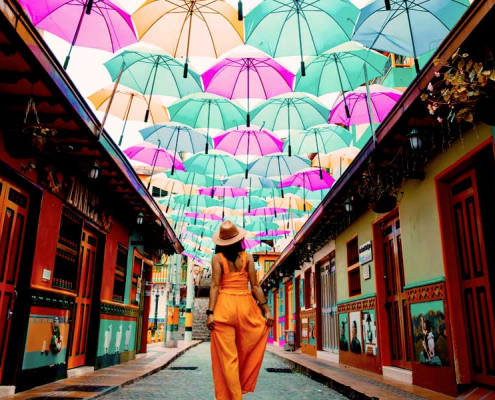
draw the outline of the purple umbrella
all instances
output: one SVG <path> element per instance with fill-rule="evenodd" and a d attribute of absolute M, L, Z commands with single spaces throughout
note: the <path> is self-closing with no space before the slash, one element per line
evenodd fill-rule
<path fill-rule="evenodd" d="M 342 100 L 331 110 L 329 121 L 330 123 L 341 124 L 348 126 L 359 124 L 378 122 L 382 122 L 401 97 L 401 93 L 392 89 L 377 85 L 368 86 L 370 95 L 368 100 L 367 89 L 364 85 L 355 90 L 345 93 L 345 100 L 350 111 L 350 118 L 347 117 L 345 109 L 345 102 Z"/>
<path fill-rule="evenodd" d="M 248 171 L 249 155 L 263 156 L 274 153 L 278 153 L 283 151 L 283 142 L 273 134 L 261 128 L 258 130 L 240 127 L 242 129 L 232 129 L 214 138 L 215 149 L 222 150 L 234 155 L 247 155 L 246 164 L 245 178 L 248 179 Z"/>
<path fill-rule="evenodd" d="M 109 0 L 19 0 L 20 4 L 28 11 L 34 25 L 51 33 L 72 44 L 64 64 L 64 70 L 68 65 L 72 49 L 74 45 L 114 52 L 137 41 L 136 35 L 130 15 L 114 4 Z"/>
<path fill-rule="evenodd" d="M 255 237 L 256 238 L 261 238 L 268 236 L 279 236 L 286 235 L 290 233 L 290 231 L 286 230 L 268 230 L 268 232 L 261 232 L 256 234 Z"/>
<path fill-rule="evenodd" d="M 313 191 L 327 189 L 331 188 L 335 181 L 333 177 L 325 171 L 318 168 L 308 168 L 308 169 L 298 172 L 282 180 L 282 182 L 277 186 L 280 188 L 284 187 L 297 186 Z"/>
<path fill-rule="evenodd" d="M 216 220 L 221 221 L 222 219 L 221 217 L 216 215 L 217 214 L 204 213 L 190 212 L 186 212 L 185 215 L 187 217 L 196 219 L 211 220 Z"/>
<path fill-rule="evenodd" d="M 226 197 L 233 197 L 248 196 L 248 190 L 243 188 L 231 187 L 216 186 L 212 188 L 211 187 L 199 189 L 200 196 L 201 195 L 216 196 L 225 198 Z"/>
<path fill-rule="evenodd" d="M 205 91 L 219 95 L 230 99 L 243 98 L 247 98 L 247 111 L 246 126 L 250 127 L 250 109 L 249 104 L 250 98 L 268 99 L 278 95 L 293 91 L 294 74 L 293 74 L 269 57 L 257 57 L 255 58 L 227 58 L 221 61 L 202 75 Z"/>

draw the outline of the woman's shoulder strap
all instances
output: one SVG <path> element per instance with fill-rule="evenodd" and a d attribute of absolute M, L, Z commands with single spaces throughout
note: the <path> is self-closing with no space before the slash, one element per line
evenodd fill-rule
<path fill-rule="evenodd" d="M 221 253 L 217 253 L 221 261 L 222 265 L 222 267 L 224 274 L 228 274 L 230 272 L 229 269 L 228 262 L 225 256 Z"/>
<path fill-rule="evenodd" d="M 242 267 L 241 272 L 247 272 L 248 257 L 248 253 L 246 252 L 242 252 L 241 256 L 242 258 Z"/>

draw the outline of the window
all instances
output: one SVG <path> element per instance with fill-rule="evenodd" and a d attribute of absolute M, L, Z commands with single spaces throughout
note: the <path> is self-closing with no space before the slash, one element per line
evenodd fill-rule
<path fill-rule="evenodd" d="M 160 189 L 160 188 L 153 186 L 152 187 L 152 196 L 155 197 L 164 197 L 168 196 L 168 191 Z"/>
<path fill-rule="evenodd" d="M 361 294 L 361 286 L 360 271 L 359 254 L 358 237 L 356 236 L 347 243 L 347 256 L 348 278 L 349 297 L 356 296 Z"/>
<path fill-rule="evenodd" d="M 127 265 L 128 251 L 123 245 L 119 244 L 118 246 L 116 262 L 115 275 L 114 281 L 113 296 L 113 300 L 119 302 L 123 302 L 124 300 L 125 289 L 126 275 Z"/>
<path fill-rule="evenodd" d="M 308 309 L 312 308 L 313 304 L 314 296 L 314 275 L 312 271 L 312 268 L 308 268 L 304 273 L 304 309 Z"/>
<path fill-rule="evenodd" d="M 274 263 L 274 261 L 264 261 L 264 272 L 265 274 L 268 273 L 268 272 L 273 265 Z"/>

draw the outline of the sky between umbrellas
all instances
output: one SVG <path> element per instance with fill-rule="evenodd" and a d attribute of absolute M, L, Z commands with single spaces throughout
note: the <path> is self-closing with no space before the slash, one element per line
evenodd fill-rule
<path fill-rule="evenodd" d="M 377 126 L 399 99 L 401 93 L 391 88 L 371 84 L 389 70 L 388 53 L 428 58 L 427 52 L 435 49 L 469 4 L 466 0 L 423 0 L 420 7 L 415 0 L 391 0 L 391 10 L 387 10 L 384 0 L 376 0 L 361 10 L 366 1 L 328 0 L 248 0 L 243 2 L 244 20 L 238 18 L 237 1 L 208 1 L 128 0 L 120 5 L 109 0 L 95 0 L 89 13 L 87 1 L 82 1 L 77 13 L 73 4 L 66 12 L 63 7 L 50 15 L 49 8 L 62 0 L 21 0 L 40 28 L 46 29 L 45 37 L 59 59 L 67 65 L 70 76 L 89 99 L 114 139 L 134 163 L 181 239 L 188 240 L 188 253 L 209 264 L 202 249 L 214 247 L 210 239 L 221 218 L 228 218 L 249 230 L 250 245 L 254 250 L 267 251 L 273 243 L 280 251 L 323 198 L 359 149 L 360 133 L 371 134 L 366 128 L 371 122 Z M 98 33 L 99 40 L 88 40 L 88 29 Z M 117 92 L 113 94 L 115 80 L 119 81 Z M 105 25 L 97 22 L 105 16 Z M 418 23 L 427 19 L 432 23 Z"/>

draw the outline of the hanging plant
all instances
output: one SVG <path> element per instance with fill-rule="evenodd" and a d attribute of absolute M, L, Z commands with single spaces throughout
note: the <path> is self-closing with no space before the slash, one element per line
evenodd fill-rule
<path fill-rule="evenodd" d="M 21 125 L 3 135 L 6 149 L 9 154 L 15 158 L 34 158 L 40 153 L 44 146 L 47 138 L 52 137 L 56 135 L 56 130 L 49 128 L 43 127 L 40 122 L 35 105 L 34 99 L 30 97 L 26 110 L 24 119 Z M 34 117 L 34 121 L 30 122 L 30 118 L 31 113 Z"/>
<path fill-rule="evenodd" d="M 430 114 L 436 116 L 440 123 L 446 121 L 450 123 L 455 122 L 459 123 L 463 121 L 474 124 L 475 119 L 490 123 L 485 117 L 494 120 L 493 108 L 485 106 L 494 103 L 495 70 L 493 65 L 489 66 L 471 59 L 467 53 L 460 54 L 459 48 L 452 56 L 447 63 L 442 63 L 438 58 L 433 61 L 435 65 L 443 65 L 442 72 L 435 72 L 435 79 L 429 83 L 425 92 L 421 96 L 421 100 L 427 103 L 427 107 Z M 490 112 L 484 112 L 486 108 Z"/>

